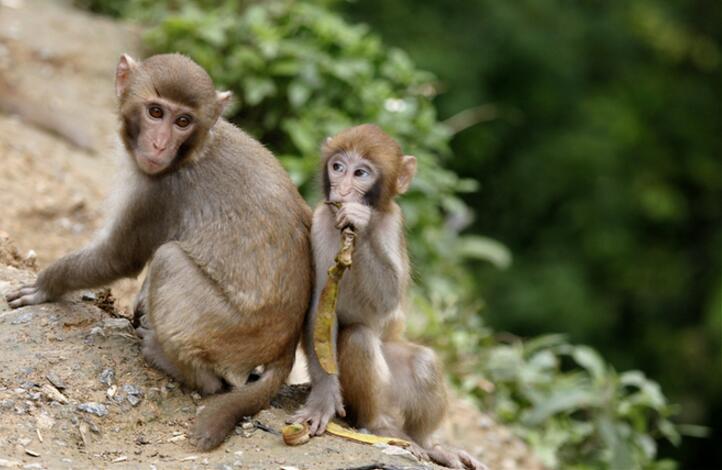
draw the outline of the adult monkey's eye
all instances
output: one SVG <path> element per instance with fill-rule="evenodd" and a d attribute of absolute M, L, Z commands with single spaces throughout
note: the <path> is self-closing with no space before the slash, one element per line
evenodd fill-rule
<path fill-rule="evenodd" d="M 175 124 L 179 127 L 181 128 L 185 128 L 189 126 L 191 122 L 191 118 L 190 117 L 186 115 L 182 115 L 175 120 Z"/>
<path fill-rule="evenodd" d="M 148 107 L 148 112 L 150 116 L 156 119 L 160 119 L 162 118 L 164 113 L 163 112 L 162 108 L 156 105 L 155 105 Z"/>

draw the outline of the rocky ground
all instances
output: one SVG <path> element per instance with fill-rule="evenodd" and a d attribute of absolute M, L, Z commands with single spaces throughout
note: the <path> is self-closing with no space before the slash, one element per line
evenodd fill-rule
<path fill-rule="evenodd" d="M 81 292 L 64 301 L 10 311 L 2 294 L 34 277 L 36 269 L 88 241 L 103 220 L 103 199 L 111 190 L 114 171 L 113 133 L 116 127 L 112 75 L 118 56 L 127 51 L 139 56 L 139 28 L 82 13 L 59 1 L 0 0 L 0 467 L 35 468 L 197 468 L 320 469 L 351 468 L 383 463 L 389 468 L 434 468 L 430 464 L 417 462 L 407 456 L 389 455 L 389 451 L 325 435 L 299 447 L 285 447 L 277 433 L 289 411 L 302 402 L 306 387 L 288 387 L 271 408 L 238 427 L 235 434 L 217 451 L 199 455 L 185 437 L 202 399 L 145 365 L 139 354 L 138 342 L 125 317 L 138 281 L 120 281 L 112 286 L 113 299 L 101 292 Z M 541 467 L 523 444 L 466 400 L 455 399 L 443 437 L 454 445 L 468 449 L 493 469 L 535 469 Z"/>

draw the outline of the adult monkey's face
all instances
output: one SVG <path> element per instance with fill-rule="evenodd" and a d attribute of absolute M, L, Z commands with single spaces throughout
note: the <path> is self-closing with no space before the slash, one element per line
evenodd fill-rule
<path fill-rule="evenodd" d="M 193 158 L 193 152 L 204 140 L 230 98 L 230 92 L 218 92 L 214 89 L 212 80 L 202 68 L 186 57 L 178 54 L 167 54 L 154 56 L 140 63 L 124 53 L 119 62 L 116 72 L 116 92 L 118 96 L 123 127 L 121 133 L 125 145 L 140 170 L 149 175 L 156 175 Z M 186 78 L 182 82 L 174 78 L 182 75 Z"/>

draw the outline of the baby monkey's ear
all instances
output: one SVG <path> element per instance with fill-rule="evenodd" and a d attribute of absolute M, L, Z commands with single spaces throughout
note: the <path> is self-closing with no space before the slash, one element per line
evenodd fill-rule
<path fill-rule="evenodd" d="M 413 156 L 407 155 L 402 157 L 402 161 L 400 170 L 396 185 L 397 194 L 404 194 L 409 188 L 417 168 L 417 159 Z"/>

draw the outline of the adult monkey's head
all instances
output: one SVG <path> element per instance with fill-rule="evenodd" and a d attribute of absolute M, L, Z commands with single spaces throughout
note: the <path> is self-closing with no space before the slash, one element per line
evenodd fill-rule
<path fill-rule="evenodd" d="M 121 120 L 121 137 L 128 152 L 134 159 L 140 170 L 149 175 L 161 174 L 196 158 L 199 150 L 230 99 L 232 93 L 216 91 L 210 76 L 197 64 L 187 57 L 179 54 L 163 54 L 153 56 L 141 62 L 133 60 L 128 54 L 122 54 L 116 70 L 116 93 L 119 99 L 119 108 Z"/>
<path fill-rule="evenodd" d="M 328 201 L 364 203 L 379 211 L 388 210 L 395 196 L 407 192 L 416 171 L 416 157 L 404 155 L 399 145 L 377 125 L 363 124 L 345 130 L 333 137 L 328 138 L 323 146 L 323 165 L 322 174 L 325 197 Z"/>

